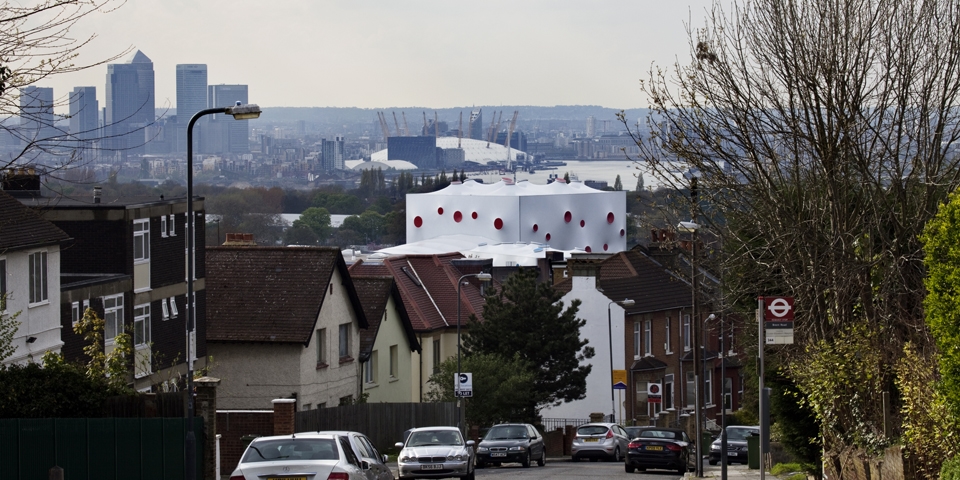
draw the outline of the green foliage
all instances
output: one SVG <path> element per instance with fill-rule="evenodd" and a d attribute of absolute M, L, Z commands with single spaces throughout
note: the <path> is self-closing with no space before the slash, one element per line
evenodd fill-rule
<path fill-rule="evenodd" d="M 594 351 L 580 335 L 580 329 L 586 322 L 576 317 L 580 302 L 576 299 L 565 309 L 561 301 L 562 295 L 549 282 L 537 283 L 535 269 L 522 269 L 507 278 L 501 289 L 491 288 L 487 291 L 482 322 L 478 322 L 476 316 L 471 315 L 464 345 L 470 354 L 494 354 L 509 358 L 518 353 L 527 364 L 536 366 L 533 394 L 528 410 L 534 412 L 545 406 L 554 405 L 584 398 L 586 390 L 585 380 L 591 369 L 591 365 L 581 365 L 581 360 L 594 357 Z"/>
<path fill-rule="evenodd" d="M 329 237 L 333 229 L 330 224 L 330 214 L 325 208 L 309 207 L 302 213 L 300 218 L 294 221 L 293 228 L 302 227 L 308 228 L 320 242 Z"/>
<path fill-rule="evenodd" d="M 0 385 L 4 385 L 0 392 L 0 418 L 40 418 L 59 417 L 63 418 L 102 417 L 102 408 L 106 399 L 125 392 L 115 389 L 105 377 L 91 378 L 81 366 L 65 363 L 61 360 L 41 365 L 33 363 L 22 365 L 10 365 L 0 368 Z"/>
<path fill-rule="evenodd" d="M 927 292 L 924 302 L 926 321 L 940 351 L 939 367 L 941 376 L 940 385 L 954 415 L 960 417 L 960 311 L 957 307 L 957 298 L 960 298 L 960 192 L 954 191 L 932 219 L 927 224 L 921 236 L 925 255 L 924 262 L 927 272 L 924 282 Z"/>
<path fill-rule="evenodd" d="M 940 472 L 940 480 L 960 480 L 960 456 L 955 456 L 944 462 Z"/>
<path fill-rule="evenodd" d="M 471 372 L 473 377 L 473 397 L 466 400 L 465 412 L 467 423 L 471 425 L 486 426 L 501 422 L 513 422 L 534 423 L 536 416 L 531 414 L 530 406 L 533 399 L 534 370 L 518 353 L 508 358 L 498 354 L 477 353 L 461 358 L 461 372 Z M 441 363 L 439 371 L 430 377 L 431 390 L 427 394 L 428 401 L 439 402 L 455 401 L 453 380 L 457 372 L 457 358 L 453 357 Z"/>
<path fill-rule="evenodd" d="M 747 409 L 742 408 L 736 411 L 731 414 L 727 415 L 727 425 L 759 425 L 759 419 L 755 412 Z"/>
<path fill-rule="evenodd" d="M 365 209 L 362 200 L 357 196 L 341 192 L 326 190 L 321 190 L 314 195 L 312 204 L 315 207 L 325 208 L 330 214 L 337 214 L 354 215 L 359 214 Z"/>
<path fill-rule="evenodd" d="M 942 389 L 938 389 L 937 370 L 937 358 L 922 355 L 912 344 L 906 344 L 904 356 L 896 366 L 897 386 L 901 393 L 902 402 L 901 411 L 903 418 L 902 430 L 906 446 L 905 454 L 912 458 L 923 478 L 935 478 L 942 460 L 960 455 L 960 420 L 951 412 L 949 401 Z"/>
<path fill-rule="evenodd" d="M 12 356 L 16 352 L 16 347 L 12 345 L 13 338 L 18 330 L 20 323 L 16 318 L 20 315 L 20 311 L 9 314 L 0 314 L 0 362 Z M 6 310 L 6 306 L 7 292 L 0 292 L 0 311 Z"/>
<path fill-rule="evenodd" d="M 75 333 L 82 336 L 87 343 L 82 350 L 90 358 L 86 365 L 86 375 L 93 380 L 104 379 L 112 390 L 119 391 L 130 391 L 128 379 L 130 372 L 130 366 L 134 356 L 134 351 L 131 335 L 126 332 L 118 333 L 114 338 L 114 344 L 112 350 L 106 352 L 103 335 L 105 321 L 91 308 L 86 308 L 83 316 L 73 327 Z"/>
<path fill-rule="evenodd" d="M 375 211 L 369 210 L 357 216 L 351 216 L 344 219 L 343 224 L 341 228 L 354 231 L 363 237 L 365 243 L 374 241 L 380 237 L 386 226 L 386 218 Z"/>
<path fill-rule="evenodd" d="M 810 467 L 809 473 L 817 475 L 821 474 L 820 468 L 822 464 L 822 443 L 820 439 L 820 427 L 814 414 L 809 407 L 799 400 L 803 397 L 796 385 L 786 376 L 779 372 L 767 375 L 765 386 L 771 388 L 771 416 L 776 419 L 775 427 L 779 434 L 779 442 L 798 459 Z"/>
<path fill-rule="evenodd" d="M 615 191 L 622 191 L 623 189 L 623 185 L 619 173 L 616 177 L 613 187 L 614 192 Z"/>

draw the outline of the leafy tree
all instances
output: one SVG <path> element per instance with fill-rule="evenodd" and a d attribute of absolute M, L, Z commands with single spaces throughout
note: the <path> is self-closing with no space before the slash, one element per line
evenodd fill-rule
<path fill-rule="evenodd" d="M 637 182 L 635 190 L 637 192 L 643 192 L 644 188 L 644 179 L 642 173 L 639 172 L 636 174 L 637 178 Z"/>
<path fill-rule="evenodd" d="M 20 315 L 20 311 L 10 314 L 4 313 L 0 314 L 0 363 L 15 354 L 16 348 L 12 343 L 14 337 L 21 323 L 16 319 Z M 0 292 L 0 311 L 6 311 L 7 292 Z"/>
<path fill-rule="evenodd" d="M 357 216 L 352 216 L 345 218 L 341 227 L 348 230 L 353 230 L 364 237 L 365 242 L 373 242 L 378 240 L 386 225 L 384 216 L 383 216 L 372 210 L 368 210 Z"/>
<path fill-rule="evenodd" d="M 884 417 L 874 398 L 880 391 L 894 391 L 895 366 L 910 342 L 921 352 L 931 352 L 929 331 L 923 320 L 924 282 L 920 233 L 946 195 L 960 184 L 960 158 L 954 153 L 960 136 L 960 74 L 960 0 L 916 3 L 908 0 L 716 1 L 703 28 L 689 31 L 690 56 L 671 70 L 655 66 L 641 88 L 653 103 L 644 131 L 634 131 L 644 169 L 677 192 L 685 192 L 690 177 L 700 178 L 701 201 L 686 203 L 695 218 L 721 219 L 713 225 L 723 235 L 726 297 L 751 312 L 756 294 L 787 294 L 796 298 L 796 345 L 778 352 L 807 405 L 818 415 L 827 453 L 851 444 L 872 449 L 895 440 L 876 435 Z M 852 368 L 837 368 L 828 359 L 857 361 Z M 831 348 L 839 337 L 849 338 L 848 349 Z"/>
<path fill-rule="evenodd" d="M 534 379 L 534 369 L 519 356 L 505 357 L 498 354 L 473 354 L 461 358 L 460 372 L 472 372 L 473 382 L 473 397 L 466 400 L 465 414 L 468 424 L 485 426 L 503 422 L 535 423 L 537 419 L 531 415 L 529 406 L 533 398 L 532 386 Z M 457 371 L 457 359 L 453 357 L 441 363 L 439 371 L 431 376 L 429 380 L 431 387 L 426 397 L 429 402 L 448 402 L 456 400 L 454 393 L 454 381 Z"/>
<path fill-rule="evenodd" d="M 114 346 L 112 350 L 106 352 L 104 340 L 104 333 L 105 321 L 91 308 L 87 308 L 83 316 L 73 327 L 75 333 L 82 336 L 87 343 L 82 350 L 90 358 L 86 365 L 86 375 L 92 379 L 105 379 L 108 386 L 114 391 L 125 391 L 129 390 L 130 367 L 134 358 L 134 351 L 131 335 L 126 332 L 118 332 L 114 338 Z M 44 363 L 52 365 L 62 362 L 62 357 L 54 355 L 44 357 Z"/>
<path fill-rule="evenodd" d="M 616 191 L 622 191 L 623 189 L 623 185 L 619 174 L 615 177 L 615 181 L 613 186 L 613 190 Z"/>
<path fill-rule="evenodd" d="M 294 221 L 293 227 L 303 226 L 309 228 L 318 239 L 324 239 L 330 236 L 332 229 L 330 224 L 331 220 L 329 212 L 325 208 L 309 207 L 302 213 L 300 218 Z"/>
<path fill-rule="evenodd" d="M 103 413 L 103 404 L 108 397 L 126 393 L 113 388 L 105 377 L 91 378 L 82 366 L 61 361 L 42 365 L 35 363 L 0 366 L 0 382 L 4 387 L 0 392 L 0 418 L 72 418 L 101 417 Z"/>
<path fill-rule="evenodd" d="M 581 361 L 594 357 L 594 348 L 587 346 L 587 339 L 580 339 L 580 329 L 586 322 L 576 316 L 581 301 L 575 299 L 566 309 L 560 300 L 562 296 L 549 282 L 537 283 L 535 269 L 520 270 L 507 278 L 500 289 L 492 288 L 488 290 L 485 299 L 483 322 L 479 322 L 475 315 L 471 315 L 464 345 L 469 354 L 495 354 L 510 359 L 516 354 L 529 365 L 535 366 L 534 373 L 533 394 L 526 407 L 532 416 L 542 408 L 584 398 L 586 391 L 586 378 L 591 369 L 591 365 L 582 365 Z"/>
<path fill-rule="evenodd" d="M 287 229 L 284 235 L 284 241 L 286 245 L 318 245 L 321 243 L 320 238 L 316 235 L 312 229 L 301 223 L 294 222 L 294 225 Z"/>

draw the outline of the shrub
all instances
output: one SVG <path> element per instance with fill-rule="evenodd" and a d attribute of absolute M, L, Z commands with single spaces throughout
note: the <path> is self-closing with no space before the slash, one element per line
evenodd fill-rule
<path fill-rule="evenodd" d="M 944 462 L 940 471 L 940 480 L 960 480 L 960 456 L 955 456 Z"/>

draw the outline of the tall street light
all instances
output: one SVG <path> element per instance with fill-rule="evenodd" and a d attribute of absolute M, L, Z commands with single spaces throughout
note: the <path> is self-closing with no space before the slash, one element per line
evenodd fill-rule
<path fill-rule="evenodd" d="M 196 441 L 194 427 L 195 406 L 193 388 L 194 365 L 193 358 L 196 352 L 191 352 L 191 340 L 195 325 L 194 280 L 195 245 L 193 195 L 193 138 L 192 129 L 199 118 L 206 115 L 223 113 L 233 116 L 235 120 L 246 120 L 258 118 L 261 112 L 259 106 L 252 104 L 245 105 L 238 101 L 235 106 L 214 108 L 202 110 L 193 115 L 189 121 L 187 128 L 187 223 L 186 231 L 189 244 L 187 250 L 187 290 L 186 313 L 186 353 L 188 366 L 187 379 L 187 431 L 185 440 L 186 480 L 192 480 L 196 479 Z"/>
<path fill-rule="evenodd" d="M 723 317 L 721 313 L 720 320 L 719 345 L 719 358 L 721 362 L 721 431 L 720 435 L 721 445 L 720 444 L 721 480 L 727 480 L 727 462 L 728 458 L 727 449 L 726 416 L 726 411 L 727 407 L 726 400 L 726 386 L 725 365 L 724 326 Z M 706 323 L 716 318 L 716 314 L 710 314 L 704 321 L 704 331 L 706 331 Z"/>
<path fill-rule="evenodd" d="M 703 375 L 701 361 L 701 326 L 698 320 L 699 293 L 698 276 L 699 278 L 697 251 L 699 225 L 693 221 L 686 222 L 682 221 L 676 226 L 679 232 L 691 234 L 691 287 L 692 291 L 691 324 L 693 331 L 693 353 L 692 364 L 694 372 L 695 388 L 696 458 L 696 473 L 698 477 L 703 477 L 703 463 L 702 454 L 703 450 L 702 429 L 702 381 Z"/>
<path fill-rule="evenodd" d="M 457 373 L 457 377 L 454 386 L 455 395 L 458 390 L 461 371 L 461 287 L 467 277 L 475 277 L 482 282 L 488 282 L 492 280 L 492 274 L 481 272 L 480 273 L 468 274 L 463 275 L 458 279 L 457 286 Z M 458 417 L 458 427 L 462 428 L 460 419 Z M 458 403 L 463 401 L 458 398 Z"/>
<path fill-rule="evenodd" d="M 620 301 L 613 301 L 608 303 L 608 333 L 610 365 L 611 391 L 611 401 L 612 407 L 611 422 L 616 424 L 616 403 L 614 397 L 614 373 L 613 362 L 612 339 L 612 330 L 611 307 L 614 303 L 624 307 L 634 306 L 635 301 L 631 299 L 625 299 Z"/>

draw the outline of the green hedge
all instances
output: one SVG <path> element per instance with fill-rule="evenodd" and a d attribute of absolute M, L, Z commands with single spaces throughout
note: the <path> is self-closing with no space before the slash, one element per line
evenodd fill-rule
<path fill-rule="evenodd" d="M 960 456 L 956 456 L 944 462 L 941 468 L 940 477 L 941 480 L 960 480 Z"/>
<path fill-rule="evenodd" d="M 69 418 L 102 417 L 105 399 L 120 393 L 109 387 L 105 379 L 90 379 L 79 366 L 68 364 L 60 364 L 43 367 L 37 364 L 11 365 L 0 367 L 0 413 L 0 418 Z"/>

